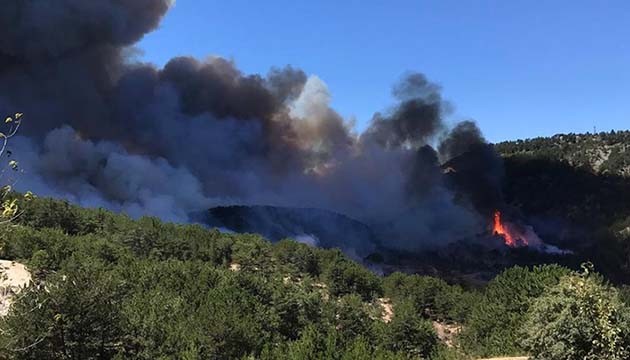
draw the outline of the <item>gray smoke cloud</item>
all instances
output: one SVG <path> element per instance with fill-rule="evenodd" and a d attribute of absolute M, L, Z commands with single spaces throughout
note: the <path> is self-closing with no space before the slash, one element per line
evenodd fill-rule
<path fill-rule="evenodd" d="M 459 122 L 445 137 L 444 137 L 439 145 L 439 150 L 440 154 L 443 159 L 449 159 L 463 154 L 471 150 L 471 148 L 480 144 L 484 144 L 487 142 L 474 122 L 470 120 Z"/>
<path fill-rule="evenodd" d="M 448 109 L 447 104 L 442 100 L 438 86 L 428 81 L 424 75 L 419 73 L 411 73 L 404 78 L 393 88 L 393 95 L 400 103 L 386 114 L 376 113 L 370 126 L 362 137 L 366 141 L 374 141 L 388 148 L 406 146 L 415 147 L 423 145 L 445 127 L 441 119 Z"/>
<path fill-rule="evenodd" d="M 484 141 L 474 122 L 463 122 L 450 131 L 443 121 L 452 107 L 442 99 L 439 87 L 417 72 L 405 75 L 392 91 L 397 104 L 375 115 L 366 131 L 357 135 L 351 123 L 331 108 L 328 88 L 322 80 L 293 67 L 273 68 L 265 75 L 245 75 L 230 61 L 215 57 L 202 61 L 188 57 L 175 57 L 162 68 L 129 59 L 130 46 L 157 26 L 172 2 L 167 0 L 39 1 L 7 0 L 0 15 L 4 30 L 0 35 L 0 113 L 24 112 L 27 116 L 20 138 L 12 144 L 27 172 L 19 187 L 44 195 L 61 197 L 86 206 L 101 206 L 136 216 L 155 215 L 171 221 L 187 221 L 189 213 L 217 205 L 250 204 L 319 208 L 337 212 L 365 222 L 387 235 L 389 245 L 398 249 L 416 249 L 425 245 L 458 240 L 478 231 L 485 222 L 466 201 L 455 201 L 453 193 L 446 187 L 439 160 L 460 154 L 471 144 Z M 442 139 L 437 152 L 432 146 Z"/>
<path fill-rule="evenodd" d="M 94 142 L 80 138 L 79 134 L 65 125 L 48 133 L 41 145 L 23 137 L 16 138 L 12 146 L 26 170 L 21 187 L 30 189 L 36 193 L 67 199 L 78 204 L 90 207 L 105 207 L 137 217 L 147 214 L 158 215 L 169 221 L 185 221 L 189 218 L 186 209 L 203 207 L 211 202 L 203 195 L 201 183 L 185 168 L 172 167 L 164 158 L 152 158 L 131 154 L 118 144 L 105 141 Z"/>

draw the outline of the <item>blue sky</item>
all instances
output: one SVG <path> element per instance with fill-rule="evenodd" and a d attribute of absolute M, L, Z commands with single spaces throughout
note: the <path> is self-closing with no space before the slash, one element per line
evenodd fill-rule
<path fill-rule="evenodd" d="M 391 103 L 390 87 L 407 71 L 420 71 L 442 86 L 444 95 L 457 108 L 451 120 L 474 118 L 490 141 L 550 135 L 561 132 L 584 132 L 593 130 L 630 129 L 630 1 L 570 1 L 366 0 L 318 1 L 282 0 L 178 0 L 158 30 L 146 36 L 138 47 L 143 51 L 142 59 L 162 65 L 176 55 L 191 55 L 202 59 L 213 54 L 233 59 L 245 73 L 266 73 L 273 66 L 294 65 L 325 80 L 332 94 L 334 107 L 343 115 L 356 117 L 359 130 L 364 128 L 374 112 L 385 109 Z"/>

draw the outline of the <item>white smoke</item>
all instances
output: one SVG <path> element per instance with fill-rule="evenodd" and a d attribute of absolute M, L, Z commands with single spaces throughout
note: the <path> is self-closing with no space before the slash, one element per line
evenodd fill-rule
<path fill-rule="evenodd" d="M 318 237 L 312 234 L 301 234 L 299 235 L 294 236 L 295 241 L 314 247 L 318 247 L 319 243 Z"/>

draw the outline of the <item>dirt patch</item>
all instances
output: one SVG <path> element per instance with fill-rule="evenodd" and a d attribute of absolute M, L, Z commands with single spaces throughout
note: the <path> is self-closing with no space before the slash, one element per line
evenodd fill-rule
<path fill-rule="evenodd" d="M 386 323 L 388 323 L 392 321 L 394 315 L 393 306 L 390 298 L 378 298 L 378 305 L 381 307 L 382 311 L 381 319 Z"/>
<path fill-rule="evenodd" d="M 4 260 L 0 260 L 0 316 L 5 316 L 8 312 L 11 304 L 15 295 L 18 293 L 31 282 L 31 275 L 27 270 L 25 265 L 11 261 Z"/>
<path fill-rule="evenodd" d="M 433 321 L 432 324 L 435 331 L 440 341 L 449 347 L 453 347 L 455 344 L 455 337 L 462 331 L 462 326 L 458 324 L 442 323 L 443 322 Z"/>

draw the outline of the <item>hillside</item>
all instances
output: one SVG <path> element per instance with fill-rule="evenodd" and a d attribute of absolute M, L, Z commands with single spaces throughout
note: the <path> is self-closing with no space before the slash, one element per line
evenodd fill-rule
<path fill-rule="evenodd" d="M 527 323 L 532 305 L 566 281 L 585 281 L 600 282 L 555 265 L 508 269 L 479 290 L 466 289 L 432 277 L 395 273 L 383 278 L 347 258 L 338 250 L 325 250 L 288 240 L 272 244 L 257 235 L 228 234 L 194 225 L 166 224 L 154 218 L 132 219 L 100 209 L 83 209 L 55 199 L 36 199 L 20 204 L 24 212 L 14 225 L 3 228 L 0 258 L 25 263 L 33 275 L 32 285 L 17 296 L 8 315 L 0 319 L 0 352 L 3 358 L 17 359 L 120 358 L 149 359 L 161 358 L 218 359 L 250 358 L 263 359 L 461 359 L 524 354 L 529 348 L 517 335 Z M 462 329 L 461 334 L 442 341 L 433 328 Z M 626 311 L 606 285 L 602 284 L 607 301 L 613 301 L 611 311 Z"/>
<path fill-rule="evenodd" d="M 553 340 L 567 342 L 583 356 L 606 354 L 604 358 L 624 360 L 630 353 L 630 291 L 627 286 L 630 272 L 630 178 L 577 163 L 578 156 L 559 140 L 540 139 L 496 145 L 503 155 L 500 202 L 513 210 L 511 216 L 531 225 L 546 243 L 572 251 L 568 253 L 549 253 L 531 248 L 512 248 L 488 231 L 476 237 L 417 252 L 397 252 L 380 248 L 369 227 L 344 216 L 320 210 L 270 207 L 222 207 L 198 215 L 203 225 L 177 225 L 146 216 L 137 220 L 102 209 L 84 209 L 64 201 L 19 196 L 16 200 L 22 214 L 0 232 L 0 260 L 4 264 L 20 265 L 20 273 L 33 277 L 25 290 L 10 289 L 0 323 L 0 358 L 17 359 L 49 358 L 54 359 L 177 358 L 200 359 L 418 359 L 449 360 L 547 354 L 549 339 L 574 327 L 571 337 Z M 463 156 L 449 164 L 454 169 L 446 175 L 455 184 L 465 184 L 476 165 Z M 344 246 L 357 247 L 363 239 L 370 240 L 367 254 L 349 252 L 354 260 L 343 254 Z M 239 234 L 212 229 L 207 225 L 266 234 Z M 600 153 L 597 146 L 606 143 L 593 137 L 590 153 Z M 579 345 L 610 342 L 610 347 L 600 348 Z M 606 146 L 622 148 L 623 142 L 608 142 Z M 569 149 L 557 154 L 555 148 Z M 587 151 L 578 145 L 575 151 Z"/>
<path fill-rule="evenodd" d="M 241 358 L 249 355 L 264 359 L 303 358 L 295 354 L 314 352 L 326 358 L 377 356 L 390 359 L 427 355 L 439 349 L 437 337 L 433 331 L 431 320 L 460 320 L 467 302 L 462 288 L 449 286 L 442 280 L 401 275 L 394 280 L 386 281 L 342 255 L 339 250 L 324 250 L 287 240 L 272 244 L 257 235 L 228 234 L 194 225 L 165 224 L 154 218 L 133 219 L 102 210 L 83 209 L 61 201 L 38 199 L 22 204 L 24 212 L 16 225 L 3 229 L 0 258 L 25 262 L 33 276 L 33 285 L 17 297 L 9 315 L 0 320 L 0 353 L 3 358 L 161 358 Z M 398 295 L 399 282 L 420 281 L 418 286 L 432 290 L 430 294 Z M 386 318 L 382 313 L 393 308 L 396 314 Z M 433 310 L 430 315 L 419 316 L 427 306 Z"/>
<path fill-rule="evenodd" d="M 522 223 L 529 225 L 545 243 L 571 252 L 563 255 L 526 249 L 503 249 L 492 246 L 495 240 L 489 230 L 471 237 L 456 240 L 437 248 L 406 249 L 402 252 L 387 247 L 390 238 L 371 227 L 345 216 L 320 210 L 261 206 L 237 206 L 216 208 L 198 216 L 201 223 L 242 232 L 258 233 L 273 241 L 288 237 L 327 248 L 338 248 L 385 274 L 397 271 L 438 276 L 449 281 L 471 285 L 486 282 L 505 269 L 515 265 L 529 266 L 554 262 L 575 269 L 581 262 L 590 261 L 609 279 L 617 283 L 630 284 L 630 178 L 621 175 L 623 167 L 613 166 L 613 161 L 630 142 L 630 131 L 592 135 L 559 135 L 552 137 L 501 143 L 494 148 L 503 156 L 501 170 L 479 170 L 479 168 L 496 166 L 485 148 L 484 156 L 459 156 L 445 165 L 446 169 L 457 169 L 445 175 L 455 184 L 454 191 L 477 195 L 477 210 L 490 220 L 492 211 L 500 205 Z M 478 185 L 485 180 L 476 178 L 487 173 L 498 174 L 496 190 L 493 181 L 484 190 Z M 587 154 L 608 154 L 605 161 Z"/>
<path fill-rule="evenodd" d="M 616 281 L 630 283 L 630 180 L 628 171 L 630 164 L 630 131 L 594 134 L 572 134 L 500 143 L 495 147 L 504 158 L 505 176 L 503 191 L 506 202 L 521 212 L 535 228 L 542 238 L 569 249 L 586 259 L 593 261 L 599 269 Z"/>
<path fill-rule="evenodd" d="M 612 131 L 607 133 L 603 132 L 596 134 L 560 134 L 549 137 L 542 137 L 524 140 L 509 141 L 498 143 L 495 147 L 500 154 L 505 157 L 525 157 L 535 159 L 542 159 L 554 161 L 564 161 L 575 167 L 589 170 L 599 174 L 619 175 L 625 177 L 630 176 L 630 131 Z"/>

